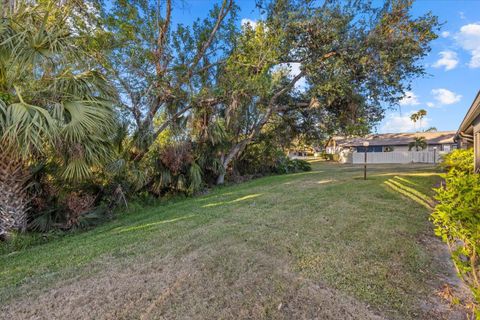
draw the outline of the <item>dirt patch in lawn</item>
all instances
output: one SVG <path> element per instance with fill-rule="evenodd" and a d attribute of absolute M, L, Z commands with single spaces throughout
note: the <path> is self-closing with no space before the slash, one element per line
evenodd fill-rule
<path fill-rule="evenodd" d="M 474 317 L 472 312 L 473 300 L 472 294 L 468 287 L 457 275 L 448 250 L 446 245 L 437 238 L 430 235 L 425 235 L 418 240 L 428 249 L 433 258 L 433 261 L 437 266 L 436 270 L 442 271 L 431 276 L 430 285 L 435 293 L 426 298 L 422 306 L 423 311 L 433 319 L 461 320 Z"/>
<path fill-rule="evenodd" d="M 9 319 L 184 319 L 258 319 L 266 318 L 289 319 L 384 319 L 365 304 L 321 284 L 302 278 L 288 270 L 286 261 L 278 261 L 269 256 L 258 253 L 253 256 L 247 246 L 233 249 L 224 249 L 232 254 L 221 253 L 216 250 L 201 249 L 191 253 L 178 260 L 172 257 L 149 261 L 138 261 L 128 266 L 110 266 L 100 273 L 87 277 L 65 281 L 45 292 L 33 292 L 29 297 L 2 307 L 2 318 Z"/>
<path fill-rule="evenodd" d="M 108 259 L 102 272 L 88 276 L 63 281 L 50 290 L 33 292 L 26 298 L 2 307 L 2 318 L 11 319 L 192 319 L 388 319 L 381 312 L 370 306 L 326 285 L 301 276 L 289 269 L 290 261 L 281 261 L 265 253 L 257 252 L 253 256 L 248 244 L 232 247 L 232 243 L 225 243 L 223 252 L 213 248 L 198 249 L 180 258 L 168 257 L 146 261 L 125 261 L 120 265 L 108 264 Z M 432 296 L 424 305 L 424 314 L 418 317 L 424 319 L 465 319 L 465 314 L 460 306 L 454 307 L 439 296 Z M 436 253 L 444 252 L 441 245 Z"/>

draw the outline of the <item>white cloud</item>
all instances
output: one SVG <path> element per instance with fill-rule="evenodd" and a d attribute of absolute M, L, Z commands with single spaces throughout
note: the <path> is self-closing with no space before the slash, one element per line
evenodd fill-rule
<path fill-rule="evenodd" d="M 413 111 L 405 115 L 391 114 L 386 117 L 383 125 L 380 129 L 381 132 L 386 133 L 399 133 L 420 130 L 420 124 L 418 121 L 415 125 L 410 118 L 411 115 L 417 111 Z M 430 119 L 424 118 L 421 122 L 422 129 L 423 128 L 429 127 Z"/>
<path fill-rule="evenodd" d="M 436 106 L 435 105 L 433 102 L 432 102 L 427 102 L 426 105 L 431 108 Z"/>
<path fill-rule="evenodd" d="M 445 67 L 446 71 L 454 69 L 457 65 L 459 61 L 456 52 L 446 50 L 448 51 L 443 51 L 439 52 L 440 58 L 434 65 L 433 63 L 433 67 L 438 68 Z"/>
<path fill-rule="evenodd" d="M 299 63 L 291 63 L 290 65 L 289 63 L 290 75 L 293 77 L 297 76 L 301 71 L 300 66 L 301 68 L 301 64 Z M 305 77 L 303 77 L 295 84 L 295 88 L 301 91 L 303 91 L 306 89 L 307 83 Z"/>
<path fill-rule="evenodd" d="M 404 93 L 406 94 L 405 95 L 399 102 L 399 104 L 405 106 L 411 106 L 418 105 L 421 103 L 418 101 L 418 97 L 413 93 L 414 92 L 408 91 Z"/>
<path fill-rule="evenodd" d="M 272 70 L 277 70 L 282 69 L 288 71 L 289 76 L 293 78 L 294 77 L 298 75 L 301 71 L 301 64 L 299 63 L 282 63 L 275 66 L 274 66 Z M 305 77 L 301 77 L 296 83 L 294 87 L 296 89 L 301 91 L 305 91 L 307 88 L 307 82 Z"/>
<path fill-rule="evenodd" d="M 438 88 L 440 89 L 433 89 L 431 92 L 434 97 L 434 99 L 438 101 L 440 104 L 445 105 L 453 104 L 458 102 L 461 100 L 462 96 L 451 91 L 443 88 Z"/>
<path fill-rule="evenodd" d="M 301 68 L 301 64 L 297 62 L 293 63 L 290 63 L 289 66 L 291 75 L 294 76 L 298 75 L 301 71 L 300 66 Z"/>
<path fill-rule="evenodd" d="M 471 68 L 480 68 L 480 23 L 472 23 L 463 26 L 460 28 L 460 32 L 455 37 L 457 41 L 464 50 L 468 51 L 471 55 L 471 59 L 468 65 Z"/>
<path fill-rule="evenodd" d="M 458 12 L 460 17 L 460 19 L 465 20 L 466 18 L 465 13 L 463 11 L 459 11 L 461 12 Z"/>
<path fill-rule="evenodd" d="M 257 24 L 257 22 L 253 20 L 247 18 L 243 18 L 241 21 L 241 25 L 244 26 L 249 25 L 253 28 L 255 28 Z"/>
<path fill-rule="evenodd" d="M 442 37 L 445 38 L 449 37 L 450 36 L 450 32 L 448 31 L 443 31 L 441 34 Z"/>

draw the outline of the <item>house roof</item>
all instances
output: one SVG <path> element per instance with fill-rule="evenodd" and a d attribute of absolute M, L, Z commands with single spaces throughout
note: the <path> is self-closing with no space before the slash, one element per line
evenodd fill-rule
<path fill-rule="evenodd" d="M 425 137 L 427 144 L 453 144 L 456 131 L 442 131 L 440 132 L 405 133 L 397 133 L 375 134 L 371 134 L 364 137 L 348 138 L 343 138 L 339 137 L 335 138 L 336 143 L 340 146 L 348 147 L 353 146 L 363 146 L 364 141 L 368 141 L 370 146 L 394 146 L 407 145 L 417 137 Z"/>
<path fill-rule="evenodd" d="M 473 133 L 472 126 L 473 122 L 480 114 L 480 89 L 465 116 L 457 132 L 457 136 L 460 136 L 460 133 L 472 134 Z"/>

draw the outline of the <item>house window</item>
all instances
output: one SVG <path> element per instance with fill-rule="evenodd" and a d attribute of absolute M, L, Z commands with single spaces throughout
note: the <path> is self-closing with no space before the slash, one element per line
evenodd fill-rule
<path fill-rule="evenodd" d="M 381 146 L 368 146 L 366 152 L 381 152 L 383 151 L 383 147 Z M 357 152 L 361 152 L 361 153 L 365 152 L 365 147 L 361 146 L 358 146 L 357 148 Z"/>

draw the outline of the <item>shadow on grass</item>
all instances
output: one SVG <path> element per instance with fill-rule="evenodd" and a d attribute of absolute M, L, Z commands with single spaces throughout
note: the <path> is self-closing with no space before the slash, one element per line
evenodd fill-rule
<path fill-rule="evenodd" d="M 395 177 L 404 176 L 415 176 L 424 177 L 435 176 L 439 176 L 439 173 L 437 172 L 416 172 L 418 173 L 412 172 L 406 172 L 408 173 L 402 172 L 389 172 L 387 173 L 377 174 L 373 176 L 381 177 L 384 176 L 390 176 L 394 175 Z"/>
<path fill-rule="evenodd" d="M 383 182 L 390 189 L 420 204 L 430 210 L 434 209 L 435 203 L 431 197 L 414 188 L 419 185 L 418 184 L 404 177 L 395 176 Z M 423 176 L 436 175 L 434 174 L 410 174 L 413 176 Z"/>

